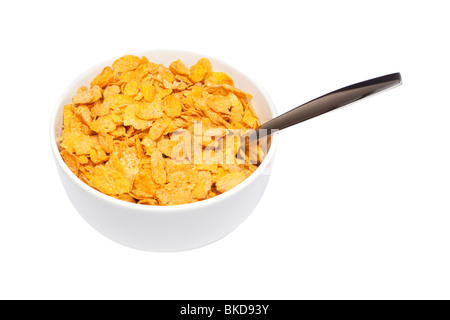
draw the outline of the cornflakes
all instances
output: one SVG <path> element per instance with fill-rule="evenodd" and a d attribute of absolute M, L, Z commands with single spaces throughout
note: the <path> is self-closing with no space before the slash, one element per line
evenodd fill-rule
<path fill-rule="evenodd" d="M 144 120 L 140 118 L 137 116 L 137 112 L 141 110 L 141 105 L 136 103 L 132 104 L 130 104 L 126 106 L 125 111 L 123 117 L 123 125 L 126 126 L 131 126 L 139 130 L 146 129 L 150 127 L 152 123 L 151 121 Z"/>
<path fill-rule="evenodd" d="M 112 131 L 116 128 L 117 125 L 110 116 L 103 116 L 98 118 L 90 124 L 90 129 L 98 133 L 108 133 Z"/>
<path fill-rule="evenodd" d="M 164 119 L 159 119 L 155 121 L 149 131 L 149 136 L 152 140 L 157 141 L 161 136 L 166 128 L 167 128 L 168 124 Z"/>
<path fill-rule="evenodd" d="M 263 159 L 266 151 L 260 146 L 246 145 L 241 138 L 250 130 L 259 127 L 259 120 L 250 105 L 251 95 L 236 88 L 232 78 L 225 73 L 213 71 L 209 59 L 203 58 L 189 68 L 180 60 L 175 60 L 167 67 L 151 62 L 147 58 L 128 55 L 118 59 L 110 66 L 105 67 L 90 83 L 90 88 L 80 87 L 73 97 L 72 102 L 64 107 L 64 119 L 60 147 L 61 156 L 70 170 L 85 183 L 103 193 L 124 201 L 145 205 L 175 205 L 195 202 L 214 197 L 233 188 L 249 177 Z"/>
<path fill-rule="evenodd" d="M 188 76 L 190 75 L 190 71 L 184 64 L 181 60 L 176 60 L 171 63 L 169 67 L 174 73 L 186 76 Z"/>
<path fill-rule="evenodd" d="M 146 120 L 153 120 L 163 117 L 162 101 L 158 99 L 150 103 L 146 103 L 140 106 L 136 114 L 139 118 Z"/>
<path fill-rule="evenodd" d="M 102 88 L 103 88 L 109 84 L 113 78 L 114 76 L 113 71 L 111 67 L 108 66 L 103 69 L 102 73 L 97 76 L 91 83 L 91 87 L 98 86 Z"/>
<path fill-rule="evenodd" d="M 129 180 L 124 177 L 124 175 L 117 170 L 113 168 L 109 168 L 105 165 L 97 165 L 95 168 L 94 173 L 90 181 L 91 186 L 108 195 L 121 195 L 130 192 L 131 184 Z"/>
<path fill-rule="evenodd" d="M 209 60 L 205 58 L 202 58 L 194 65 L 190 68 L 190 79 L 195 83 L 202 81 L 206 75 L 210 73 L 212 68 Z"/>
<path fill-rule="evenodd" d="M 119 74 L 130 71 L 135 70 L 139 65 L 141 61 L 139 57 L 131 55 L 126 55 L 118 59 L 112 64 L 112 68 L 114 72 L 115 73 Z"/>
<path fill-rule="evenodd" d="M 102 93 L 101 88 L 97 85 L 93 87 L 89 90 L 85 87 L 81 87 L 73 98 L 73 103 L 76 104 L 88 104 L 93 103 L 98 100 L 102 97 Z"/>
<path fill-rule="evenodd" d="M 182 109 L 181 102 L 175 95 L 167 95 L 163 100 L 163 107 L 164 111 L 169 117 L 173 117 L 173 118 L 181 116 Z"/>

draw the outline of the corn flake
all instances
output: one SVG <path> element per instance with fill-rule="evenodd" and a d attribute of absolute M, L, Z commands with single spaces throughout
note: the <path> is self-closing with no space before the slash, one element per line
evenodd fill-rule
<path fill-rule="evenodd" d="M 174 73 L 185 76 L 189 76 L 190 75 L 190 71 L 184 64 L 181 60 L 176 60 L 171 63 L 169 67 Z"/>
<path fill-rule="evenodd" d="M 114 75 L 113 71 L 111 67 L 108 66 L 103 69 L 102 73 L 97 76 L 91 83 L 91 87 L 98 86 L 102 88 L 103 88 L 112 82 Z"/>
<path fill-rule="evenodd" d="M 164 166 L 165 166 L 165 162 L 163 158 L 162 154 L 159 150 L 155 149 L 154 149 L 151 155 L 151 163 L 152 175 L 153 179 L 156 183 L 160 185 L 164 185 L 166 181 L 166 174 Z"/>
<path fill-rule="evenodd" d="M 95 86 L 94 86 L 89 90 L 85 87 L 80 88 L 80 90 L 78 90 L 76 94 L 73 98 L 73 103 L 76 104 L 90 104 L 95 102 L 101 98 L 102 98 L 102 93 L 101 88 L 97 85 Z"/>
<path fill-rule="evenodd" d="M 161 100 L 155 100 L 155 101 L 141 105 L 138 109 L 136 115 L 140 118 L 146 120 L 154 120 L 162 117 L 163 115 L 162 102 Z"/>
<path fill-rule="evenodd" d="M 202 58 L 194 65 L 190 68 L 190 79 L 195 83 L 202 81 L 205 77 L 206 75 L 210 73 L 212 68 L 209 60 L 205 58 Z"/>
<path fill-rule="evenodd" d="M 231 173 L 225 174 L 221 176 L 219 176 L 215 184 L 218 191 L 222 192 L 226 192 L 234 187 L 239 184 L 247 178 L 247 175 L 243 172 L 233 172 Z"/>
<path fill-rule="evenodd" d="M 112 69 L 117 73 L 122 73 L 134 70 L 138 67 L 141 61 L 139 57 L 131 55 L 127 55 L 122 57 L 115 61 L 112 65 Z"/>
<path fill-rule="evenodd" d="M 79 163 L 77 157 L 72 153 L 64 149 L 61 151 L 61 155 L 63 159 L 67 165 L 70 170 L 76 175 L 78 174 L 79 167 Z"/>
<path fill-rule="evenodd" d="M 182 116 L 181 115 L 182 110 L 181 101 L 174 95 L 167 95 L 163 100 L 163 107 L 164 111 L 169 117 L 173 117 L 173 118 Z"/>
<path fill-rule="evenodd" d="M 158 119 L 154 122 L 149 131 L 149 137 L 155 141 L 160 138 L 164 131 L 167 127 L 168 126 L 168 122 L 162 118 Z"/>
<path fill-rule="evenodd" d="M 137 116 L 137 112 L 140 111 L 141 105 L 139 104 L 130 104 L 126 106 L 124 114 L 123 123 L 126 126 L 133 126 L 135 129 L 140 130 L 149 128 L 152 122 L 147 120 L 142 119 Z"/>
<path fill-rule="evenodd" d="M 94 173 L 90 181 L 91 185 L 99 191 L 108 195 L 119 195 L 130 192 L 131 185 L 128 179 L 126 179 L 124 175 L 116 169 L 107 167 L 106 165 L 96 165 Z"/>
<path fill-rule="evenodd" d="M 90 124 L 90 129 L 98 133 L 108 133 L 114 130 L 116 130 L 115 129 L 117 125 L 115 121 L 109 116 L 103 116 L 94 121 Z"/>
<path fill-rule="evenodd" d="M 225 73 L 223 72 L 212 72 L 206 77 L 205 82 L 205 84 L 210 85 L 221 85 L 225 84 L 228 85 L 233 86 L 234 84 L 233 80 Z"/>

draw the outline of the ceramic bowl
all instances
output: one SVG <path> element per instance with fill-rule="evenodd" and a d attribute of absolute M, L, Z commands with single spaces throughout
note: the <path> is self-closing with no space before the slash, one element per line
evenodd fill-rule
<path fill-rule="evenodd" d="M 62 130 L 64 105 L 70 102 L 78 87 L 88 84 L 105 66 L 110 65 L 117 58 L 113 58 L 89 69 L 70 84 L 57 102 L 52 116 L 50 128 L 51 144 L 57 168 L 64 188 L 71 202 L 83 218 L 96 230 L 113 241 L 129 247 L 150 251 L 181 251 L 200 247 L 211 243 L 227 235 L 247 218 L 262 197 L 268 183 L 277 143 L 277 135 L 273 136 L 271 146 L 266 157 L 257 170 L 243 182 L 234 188 L 216 197 L 195 203 L 173 206 L 147 206 L 125 202 L 103 194 L 87 185 L 69 170 L 59 154 L 59 140 Z M 233 78 L 236 87 L 253 95 L 251 103 L 261 122 L 265 122 L 277 115 L 276 109 L 265 91 L 252 80 L 224 62 L 201 54 L 183 51 L 161 50 L 135 53 L 139 56 L 146 56 L 150 61 L 167 65 L 179 58 L 188 66 L 195 64 L 197 60 L 203 57 L 210 59 L 214 70 L 226 72 Z"/>

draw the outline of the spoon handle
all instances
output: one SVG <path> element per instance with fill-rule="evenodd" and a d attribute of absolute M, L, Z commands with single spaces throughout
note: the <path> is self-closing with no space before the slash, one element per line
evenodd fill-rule
<path fill-rule="evenodd" d="M 271 134 L 271 130 L 280 130 L 310 119 L 341 107 L 376 93 L 392 87 L 401 84 L 401 76 L 399 72 L 390 74 L 368 80 L 350 85 L 324 95 L 308 102 L 277 117 L 263 124 L 259 129 L 266 129 L 264 130 L 258 130 L 258 138 Z"/>

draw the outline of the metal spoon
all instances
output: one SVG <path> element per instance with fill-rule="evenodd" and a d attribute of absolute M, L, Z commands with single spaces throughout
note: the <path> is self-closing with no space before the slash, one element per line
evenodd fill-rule
<path fill-rule="evenodd" d="M 247 136 L 248 138 L 247 143 L 264 137 L 278 131 L 318 116 L 346 105 L 371 95 L 396 86 L 400 85 L 402 81 L 400 73 L 393 73 L 350 85 L 324 95 L 308 102 L 302 105 L 268 121 Z"/>

